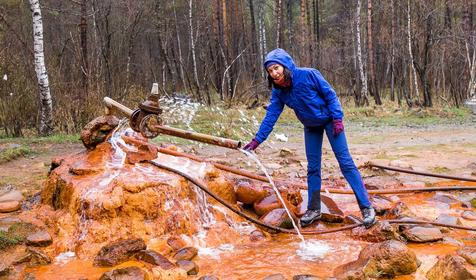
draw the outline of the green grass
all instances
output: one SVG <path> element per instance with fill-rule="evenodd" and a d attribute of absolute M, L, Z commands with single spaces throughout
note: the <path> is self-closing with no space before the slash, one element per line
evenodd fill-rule
<path fill-rule="evenodd" d="M 435 166 L 431 169 L 434 173 L 443 174 L 447 173 L 451 170 L 449 168 L 441 166 Z"/>
<path fill-rule="evenodd" d="M 80 139 L 79 134 L 57 134 L 46 137 L 21 137 L 15 138 L 7 137 L 1 138 L 0 136 L 0 144 L 8 143 L 29 144 L 35 144 L 56 143 L 60 144 L 67 143 L 80 143 Z"/>
<path fill-rule="evenodd" d="M 27 236 L 37 228 L 33 224 L 20 222 L 21 223 L 16 223 L 11 226 L 7 231 L 0 231 L 0 251 L 10 247 L 23 243 Z"/>
<path fill-rule="evenodd" d="M 16 159 L 16 158 L 32 154 L 35 152 L 29 147 L 24 145 L 19 145 L 21 146 L 9 147 L 8 147 L 0 151 L 0 163 L 3 163 Z"/>

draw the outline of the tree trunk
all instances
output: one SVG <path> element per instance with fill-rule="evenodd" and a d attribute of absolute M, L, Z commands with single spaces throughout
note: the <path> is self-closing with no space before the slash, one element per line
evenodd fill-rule
<path fill-rule="evenodd" d="M 293 17 L 293 0 L 287 0 L 286 3 L 286 26 L 287 24 L 286 31 L 287 29 L 286 37 L 287 47 L 292 54 L 294 51 L 294 46 L 295 44 L 294 40 Z"/>
<path fill-rule="evenodd" d="M 174 14 L 175 23 L 175 27 L 177 47 L 178 52 L 179 66 L 179 73 L 181 81 L 182 81 L 182 85 L 185 91 L 187 91 L 187 84 L 185 80 L 185 77 L 183 67 L 184 66 L 182 52 L 181 48 L 181 44 L 180 33 L 178 29 L 178 25 L 179 25 L 176 12 L 176 7 L 175 0 L 172 1 Z"/>
<path fill-rule="evenodd" d="M 411 67 L 413 75 L 414 85 L 415 91 L 415 95 L 418 100 L 419 97 L 419 90 L 418 86 L 417 75 L 415 67 L 415 61 L 413 55 L 412 47 L 411 28 L 411 15 L 410 4 L 410 0 L 408 0 L 407 3 L 407 28 L 408 48 L 410 60 Z M 413 100 L 412 95 L 410 90 L 409 97 L 411 106 L 413 106 Z"/>
<path fill-rule="evenodd" d="M 43 36 L 43 28 L 41 12 L 39 0 L 29 0 L 33 23 L 34 60 L 35 70 L 37 76 L 38 82 L 40 102 L 40 115 L 39 134 L 42 136 L 49 136 L 53 131 L 53 115 L 52 100 L 49 85 L 48 75 L 45 63 Z"/>
<path fill-rule="evenodd" d="M 391 46 L 390 55 L 391 56 L 390 63 L 390 69 L 391 73 L 390 84 L 391 87 L 390 92 L 390 97 L 391 101 L 395 101 L 395 46 L 394 42 L 395 32 L 396 23 L 395 14 L 394 0 L 391 0 L 391 29 L 390 42 Z"/>
<path fill-rule="evenodd" d="M 281 29 L 282 22 L 281 24 L 282 18 L 282 1 L 280 0 L 276 0 L 276 47 L 279 48 L 281 47 L 281 33 L 282 33 Z"/>
<path fill-rule="evenodd" d="M 251 65 L 252 65 L 252 76 L 255 77 L 256 75 L 257 69 L 261 69 L 259 67 L 260 63 L 261 65 L 260 61 L 255 59 L 257 56 L 258 50 L 258 46 L 257 48 L 258 41 L 256 31 L 256 24 L 255 17 L 253 0 L 249 0 L 248 2 L 250 11 L 250 23 L 251 43 L 252 57 L 253 61 Z"/>
<path fill-rule="evenodd" d="M 300 54 L 301 52 L 300 58 L 301 56 L 300 64 L 304 66 L 304 65 L 308 66 L 308 61 L 306 43 L 308 35 L 307 28 L 307 24 L 306 15 L 307 13 L 306 8 L 306 4 L 307 0 L 301 0 L 300 3 L 300 20 L 301 34 Z"/>
<path fill-rule="evenodd" d="M 190 42 L 192 55 L 193 69 L 195 83 L 197 90 L 197 95 L 200 101 L 201 98 L 200 93 L 200 85 L 198 77 L 197 66 L 196 60 L 195 45 L 195 41 L 193 33 L 193 23 L 192 10 L 193 6 L 192 4 L 192 0 L 189 0 L 189 20 L 190 38 Z"/>
<path fill-rule="evenodd" d="M 80 35 L 81 57 L 81 77 L 82 83 L 81 83 L 83 91 L 79 99 L 83 101 L 87 98 L 88 93 L 88 89 L 89 81 L 88 83 L 89 75 L 88 54 L 87 31 L 88 30 L 86 18 L 87 16 L 87 6 L 86 4 L 87 0 L 81 0 L 81 14 L 79 27 L 80 31 Z M 83 104 L 83 102 L 80 103 Z"/>
<path fill-rule="evenodd" d="M 360 18 L 361 4 L 361 0 L 357 0 L 356 15 L 355 22 L 356 33 L 357 55 L 357 61 L 359 69 L 361 85 L 361 92 L 358 98 L 358 102 L 359 106 L 369 105 L 368 95 L 367 80 L 367 76 L 364 70 L 364 64 L 362 60 L 361 38 L 360 37 Z"/>
<path fill-rule="evenodd" d="M 464 0 L 463 11 L 463 28 L 465 43 L 466 54 L 466 58 L 468 63 L 469 78 L 467 92 L 467 97 L 472 98 L 476 96 L 476 68 L 475 64 L 476 60 L 476 52 L 474 32 L 472 27 L 473 25 L 473 19 L 472 14 L 473 8 L 473 4 L 471 0 Z"/>
<path fill-rule="evenodd" d="M 313 19 L 314 17 L 313 26 L 313 30 L 314 38 L 313 36 L 315 47 L 315 54 L 313 54 L 313 57 L 315 57 L 315 61 L 316 67 L 320 67 L 320 29 L 319 8 L 319 0 L 313 0 Z"/>
<path fill-rule="evenodd" d="M 369 81 L 370 85 L 370 93 L 374 98 L 376 105 L 381 105 L 382 103 L 378 90 L 376 77 L 375 72 L 374 52 L 373 48 L 372 25 L 372 0 L 367 0 L 367 36 L 369 64 L 369 68 L 368 66 L 370 77 Z"/>
<path fill-rule="evenodd" d="M 258 20 L 259 48 L 260 62 L 264 61 L 266 51 L 267 51 L 266 29 L 266 27 L 264 21 L 264 17 L 263 6 L 261 2 L 258 6 Z M 265 71 L 261 71 L 262 78 L 265 78 L 266 74 Z"/>

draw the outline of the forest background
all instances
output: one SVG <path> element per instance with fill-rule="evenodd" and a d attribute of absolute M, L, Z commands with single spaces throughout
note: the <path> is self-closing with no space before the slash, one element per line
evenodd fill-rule
<path fill-rule="evenodd" d="M 253 109 L 266 103 L 270 93 L 262 63 L 265 53 L 277 47 L 284 48 L 293 56 L 298 65 L 318 68 L 332 85 L 345 104 L 368 112 L 390 104 L 394 108 L 417 110 L 432 108 L 458 108 L 476 93 L 476 43 L 473 18 L 474 0 L 405 0 L 399 1 L 343 0 L 56 0 L 0 0 L 0 137 L 23 136 L 34 131 L 42 135 L 57 133 L 77 133 L 88 122 L 103 112 L 102 98 L 108 96 L 133 108 L 147 96 L 153 82 L 158 82 L 162 97 L 186 97 L 205 106 L 242 107 Z M 47 96 L 37 78 L 32 13 L 33 6 L 39 4 L 43 28 L 44 59 L 49 81 Z"/>

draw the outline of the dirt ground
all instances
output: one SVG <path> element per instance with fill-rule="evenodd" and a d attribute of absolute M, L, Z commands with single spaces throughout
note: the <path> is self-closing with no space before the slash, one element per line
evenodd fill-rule
<path fill-rule="evenodd" d="M 446 125 L 434 125 L 422 127 L 396 127 L 392 126 L 382 127 L 368 127 L 353 123 L 346 123 L 346 132 L 350 150 L 356 164 L 360 167 L 369 161 L 385 165 L 390 165 L 417 170 L 463 177 L 476 177 L 476 119 L 471 123 Z M 41 190 L 42 183 L 47 176 L 51 161 L 56 156 L 83 151 L 83 146 L 79 142 L 71 144 L 28 144 L 35 154 L 16 159 L 0 165 L 0 186 L 7 184 L 14 185 L 24 193 L 27 197 Z M 268 140 L 260 146 L 256 152 L 260 159 L 276 178 L 295 180 L 304 182 L 306 175 L 306 160 L 304 151 L 303 134 L 302 129 L 291 127 L 277 127 Z M 178 147 L 185 151 L 218 162 L 249 170 L 254 172 L 262 173 L 253 162 L 237 151 L 202 144 Z M 324 180 L 342 177 L 331 149 L 326 138 L 324 142 L 322 176 Z M 398 174 L 400 181 L 423 182 L 432 182 L 433 178 L 404 174 Z M 361 168 L 366 182 L 371 180 L 371 175 L 366 169 Z M 277 139 L 275 134 L 283 134 L 288 138 L 286 142 Z"/>

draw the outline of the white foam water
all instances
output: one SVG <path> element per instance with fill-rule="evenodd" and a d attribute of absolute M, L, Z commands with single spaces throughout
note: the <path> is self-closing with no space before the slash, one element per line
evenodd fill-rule
<path fill-rule="evenodd" d="M 301 259 L 306 260 L 312 261 L 316 260 L 325 256 L 327 252 L 332 248 L 324 242 L 316 240 L 306 240 L 308 241 L 300 242 L 299 247 L 296 251 L 297 254 Z"/>

